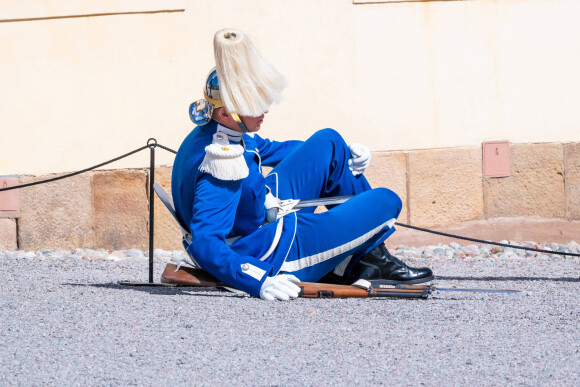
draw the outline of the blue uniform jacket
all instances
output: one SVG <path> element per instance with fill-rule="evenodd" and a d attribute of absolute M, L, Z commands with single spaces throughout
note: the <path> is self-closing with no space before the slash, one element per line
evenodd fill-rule
<path fill-rule="evenodd" d="M 295 217 L 285 217 L 271 224 L 263 225 L 265 218 L 264 200 L 267 191 L 264 178 L 261 172 L 261 165 L 274 166 L 299 145 L 301 141 L 276 142 L 264 139 L 257 135 L 243 135 L 244 157 L 249 170 L 248 177 L 235 181 L 220 180 L 207 173 L 201 172 L 199 167 L 205 156 L 205 147 L 211 143 L 219 125 L 220 130 L 226 129 L 213 120 L 206 125 L 196 127 L 186 138 L 180 147 L 175 159 L 172 175 L 172 194 L 177 214 L 183 224 L 188 225 L 192 236 L 192 242 L 186 249 L 204 269 L 223 282 L 258 297 L 261 286 L 267 275 L 275 275 L 282 264 L 292 241 L 292 231 L 295 227 Z M 275 251 L 267 256 L 263 256 L 270 249 L 279 222 L 284 222 L 282 235 Z M 227 238 L 241 237 L 232 244 L 225 243 Z"/>

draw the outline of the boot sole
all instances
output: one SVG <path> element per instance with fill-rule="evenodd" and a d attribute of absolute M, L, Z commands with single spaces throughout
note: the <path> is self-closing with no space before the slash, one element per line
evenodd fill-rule
<path fill-rule="evenodd" d="M 434 280 L 435 276 L 433 274 L 432 276 L 421 278 L 406 281 L 394 280 L 368 280 L 374 288 L 380 288 L 383 286 L 387 285 L 410 284 L 417 284 L 427 282 Z"/>

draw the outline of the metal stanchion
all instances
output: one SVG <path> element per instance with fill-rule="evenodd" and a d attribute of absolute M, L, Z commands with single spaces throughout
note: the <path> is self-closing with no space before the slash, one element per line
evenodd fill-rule
<path fill-rule="evenodd" d="M 148 282 L 119 281 L 119 284 L 130 286 L 169 286 L 162 283 L 156 283 L 153 281 L 154 257 L 154 198 L 155 194 L 154 190 L 155 176 L 155 149 L 158 145 L 155 138 L 150 138 L 147 142 L 147 146 L 150 150 L 149 188 L 149 259 Z"/>
<path fill-rule="evenodd" d="M 149 283 L 152 284 L 153 283 L 154 245 L 154 190 L 153 186 L 155 181 L 155 147 L 157 146 L 157 142 L 155 138 L 150 138 L 147 143 L 150 150 L 150 162 L 149 185 Z"/>

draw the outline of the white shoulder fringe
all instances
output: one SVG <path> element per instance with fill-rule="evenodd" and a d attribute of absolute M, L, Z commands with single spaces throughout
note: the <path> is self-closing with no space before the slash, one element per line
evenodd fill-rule
<path fill-rule="evenodd" d="M 236 144 L 230 144 L 226 136 L 220 133 L 215 133 L 213 143 L 205 147 L 206 154 L 199 168 L 200 171 L 207 173 L 220 180 L 240 180 L 249 176 L 249 169 L 243 156 L 244 152 L 243 146 Z"/>

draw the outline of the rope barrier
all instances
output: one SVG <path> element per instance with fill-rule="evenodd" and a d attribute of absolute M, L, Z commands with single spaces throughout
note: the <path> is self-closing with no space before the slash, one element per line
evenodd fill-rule
<path fill-rule="evenodd" d="M 457 239 L 480 243 L 512 248 L 517 249 L 526 250 L 545 253 L 549 254 L 564 255 L 571 256 L 580 257 L 580 254 L 574 253 L 569 253 L 546 250 L 522 246 L 518 246 L 507 244 L 489 241 L 473 238 L 460 236 L 452 234 L 442 232 L 419 227 L 396 222 L 396 225 L 416 230 Z"/>
<path fill-rule="evenodd" d="M 0 192 L 5 191 L 33 186 L 56 181 L 78 175 L 95 169 L 109 164 L 132 155 L 146 149 L 153 147 L 153 148 L 158 147 L 175 154 L 177 153 L 176 151 L 157 143 L 155 139 L 149 139 L 147 145 L 143 146 L 123 155 L 117 157 L 107 161 L 91 167 L 78 171 L 67 174 L 53 178 L 47 179 L 25 184 L 8 187 L 4 188 L 0 188 Z"/>
<path fill-rule="evenodd" d="M 0 192 L 29 187 L 32 186 L 56 181 L 78 175 L 95 169 L 109 164 L 132 155 L 146 149 L 150 150 L 149 198 L 149 280 L 147 283 L 133 283 L 136 284 L 154 285 L 153 276 L 153 267 L 154 219 L 154 198 L 153 189 L 155 166 L 155 148 L 159 147 L 165 150 L 176 154 L 177 152 L 169 148 L 159 144 L 155 138 L 149 138 L 146 145 L 127 153 L 97 165 L 78 171 L 53 178 L 38 181 L 4 188 L 0 188 Z"/>
<path fill-rule="evenodd" d="M 164 146 L 160 144 L 157 144 L 157 146 L 161 148 L 174 154 L 177 154 L 177 151 L 174 150 Z"/>
<path fill-rule="evenodd" d="M 149 138 L 146 145 L 130 152 L 94 166 L 82 170 L 57 177 L 20 185 L 3 188 L 0 188 L 0 192 L 47 183 L 63 179 L 84 173 L 106 165 L 127 157 L 146 149 L 150 149 L 151 153 L 150 170 L 152 168 L 150 185 L 153 185 L 154 153 L 154 149 L 158 147 L 174 154 L 178 153 L 174 150 L 157 143 L 155 138 Z M 456 235 L 405 224 L 396 222 L 396 225 L 420 231 L 456 239 L 511 248 L 551 254 L 580 257 L 580 254 L 574 253 L 570 253 L 539 249 L 529 247 L 512 245 Z M 152 282 L 152 276 L 151 269 L 152 265 L 150 263 L 150 282 Z M 152 235 L 150 235 L 150 250 L 152 246 Z M 150 219 L 153 215 L 151 207 L 150 209 Z M 153 190 L 150 188 L 150 196 Z M 150 208 L 152 204 L 150 199 Z M 152 259 L 152 253 L 149 258 Z M 151 231 L 154 227 L 150 227 Z"/>
<path fill-rule="evenodd" d="M 5 191 L 37 185 L 51 182 L 63 179 L 84 173 L 89 171 L 111 163 L 126 157 L 148 148 L 148 146 L 144 146 L 135 150 L 110 160 L 88 168 L 75 172 L 64 175 L 57 177 L 25 184 L 4 188 L 0 188 L 0 192 Z"/>

